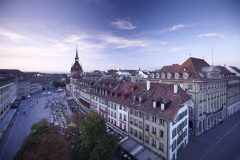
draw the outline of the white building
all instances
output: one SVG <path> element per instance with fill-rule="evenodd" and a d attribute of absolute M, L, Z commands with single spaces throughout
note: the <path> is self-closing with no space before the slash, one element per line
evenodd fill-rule
<path fill-rule="evenodd" d="M 17 96 L 17 86 L 15 80 L 11 78 L 0 78 L 0 120 L 1 122 L 7 112 L 10 108 L 13 102 L 16 100 Z"/>

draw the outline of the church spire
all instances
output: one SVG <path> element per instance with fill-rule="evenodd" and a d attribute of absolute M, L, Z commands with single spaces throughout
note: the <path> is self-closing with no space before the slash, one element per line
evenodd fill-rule
<path fill-rule="evenodd" d="M 78 55 L 78 51 L 76 47 L 76 51 L 75 62 L 78 62 L 79 60 Z"/>

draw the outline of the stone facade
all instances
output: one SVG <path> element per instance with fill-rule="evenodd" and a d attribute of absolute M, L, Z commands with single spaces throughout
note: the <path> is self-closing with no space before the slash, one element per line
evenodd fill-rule
<path fill-rule="evenodd" d="M 0 78 L 0 121 L 2 121 L 7 112 L 10 108 L 13 102 L 16 100 L 17 96 L 17 86 L 15 80 L 12 78 Z"/>

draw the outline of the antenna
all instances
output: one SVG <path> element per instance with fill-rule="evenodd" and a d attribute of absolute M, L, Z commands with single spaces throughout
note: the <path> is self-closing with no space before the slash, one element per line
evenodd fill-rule
<path fill-rule="evenodd" d="M 212 67 L 213 65 L 213 46 L 212 48 Z"/>
<path fill-rule="evenodd" d="M 190 58 L 191 56 L 191 51 L 190 53 Z"/>

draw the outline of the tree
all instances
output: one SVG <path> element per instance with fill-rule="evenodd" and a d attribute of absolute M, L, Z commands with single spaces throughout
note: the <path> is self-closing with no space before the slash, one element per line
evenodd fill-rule
<path fill-rule="evenodd" d="M 106 128 L 105 121 L 101 116 L 96 113 L 89 113 L 83 120 L 80 124 L 79 132 L 77 141 L 75 146 L 78 152 L 79 159 L 100 160 L 108 160 L 113 159 L 115 154 L 117 150 L 117 138 L 113 135 L 111 135 L 106 132 Z"/>
<path fill-rule="evenodd" d="M 65 140 L 59 133 L 57 128 L 53 125 L 48 123 L 47 120 L 43 119 L 37 123 L 32 126 L 31 131 L 31 132 L 28 137 L 26 137 L 23 144 L 20 149 L 16 154 L 14 157 L 14 160 L 57 160 L 55 159 L 62 160 L 68 160 L 70 156 L 70 149 L 68 144 Z"/>
<path fill-rule="evenodd" d="M 57 88 L 61 87 L 62 88 L 66 87 L 66 85 L 65 81 L 57 80 L 55 80 L 53 81 L 53 85 L 56 89 Z"/>

